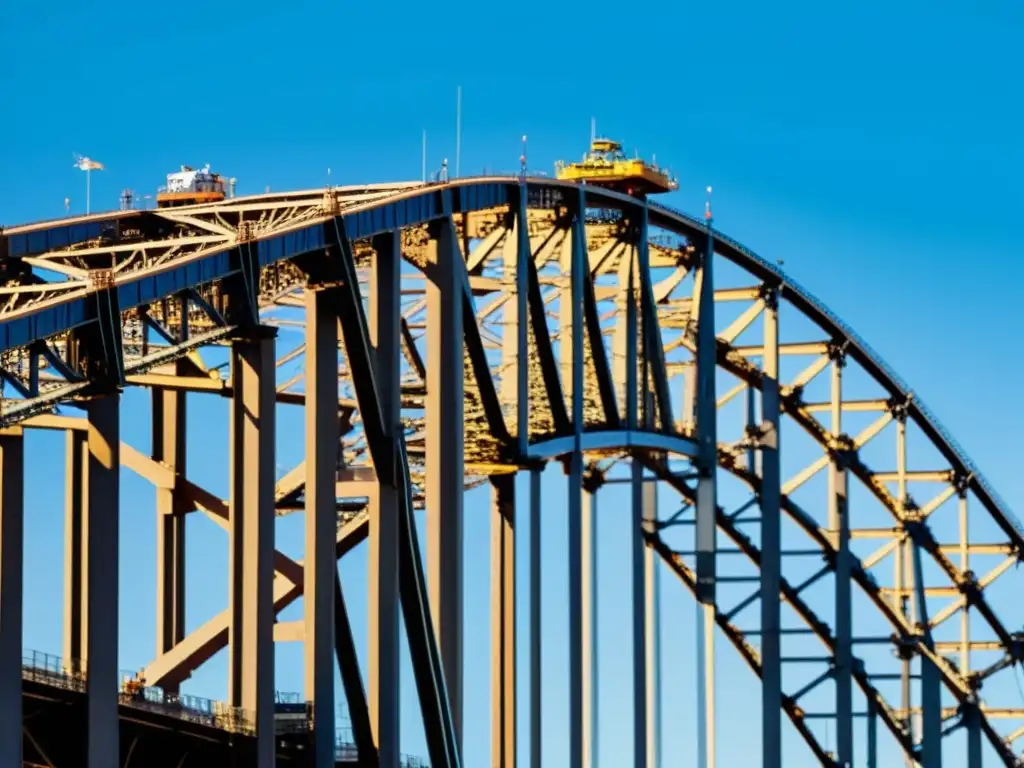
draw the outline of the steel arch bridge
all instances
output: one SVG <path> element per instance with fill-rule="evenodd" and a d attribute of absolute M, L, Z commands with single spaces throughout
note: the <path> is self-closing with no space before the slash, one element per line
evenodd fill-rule
<path fill-rule="evenodd" d="M 229 712 L 255 734 L 261 767 L 274 761 L 273 646 L 275 639 L 302 639 L 312 717 L 316 765 L 333 765 L 333 664 L 337 657 L 361 762 L 397 766 L 399 611 L 404 617 L 432 766 L 459 766 L 462 719 L 462 510 L 464 489 L 488 484 L 492 491 L 493 765 L 516 766 L 516 641 L 529 643 L 530 766 L 540 765 L 540 474 L 549 462 L 563 465 L 568 487 L 570 766 L 589 764 L 594 727 L 591 689 L 595 502 L 603 485 L 623 481 L 631 491 L 635 765 L 657 765 L 657 562 L 697 597 L 704 633 L 706 757 L 714 763 L 714 624 L 761 681 L 764 766 L 781 766 L 784 715 L 822 766 L 880 765 L 877 745 L 887 739 L 918 765 L 1002 765 L 1017 765 L 1024 713 L 985 695 L 1022 660 L 1019 616 L 999 616 L 988 595 L 1021 558 L 1024 529 L 959 446 L 909 387 L 850 328 L 779 269 L 698 219 L 614 192 L 533 178 L 485 177 L 434 184 L 387 184 L 254 196 L 183 208 L 119 212 L 8 228 L 0 234 L 0 374 L 6 387 L 0 413 L 0 675 L 9 713 L 21 673 L 21 554 L 23 439 L 26 428 L 66 431 L 67 504 L 64 660 L 84 682 L 89 720 L 88 766 L 118 765 L 117 692 L 117 654 L 117 602 L 89 596 L 117 594 L 118 472 L 123 465 L 154 483 L 158 510 L 157 653 L 145 681 L 168 696 L 215 652 L 229 648 Z M 185 517 L 207 515 L 229 532 L 229 609 L 189 633 L 184 626 Z M 186 478 L 185 394 L 215 394 L 230 400 L 230 499 L 221 499 Z M 370 641 L 366 680 L 360 671 L 335 560 L 364 540 L 370 549 Z M 152 390 L 152 447 L 141 451 L 119 439 L 119 393 L 128 385 Z M 279 479 L 275 475 L 275 413 L 289 403 L 305 410 L 305 460 Z M 305 509 L 306 549 L 301 563 L 274 550 L 274 517 Z M 529 616 L 515 616 L 515 547 L 529 548 Z M 21 761 L 21 731 L 0 733 L 1 762 Z M 658 514 L 656 487 L 679 493 L 677 513 Z M 302 595 L 305 619 L 275 624 L 275 615 Z M 426 510 L 426 563 L 420 559 L 414 513 Z M 278 327 L 299 326 L 304 341 L 286 349 Z M 529 475 L 529 498 L 516 502 L 517 472 Z M 527 520 L 528 540 L 516 543 L 516 520 Z M 824 728 L 835 734 L 835 752 L 825 746 Z"/>

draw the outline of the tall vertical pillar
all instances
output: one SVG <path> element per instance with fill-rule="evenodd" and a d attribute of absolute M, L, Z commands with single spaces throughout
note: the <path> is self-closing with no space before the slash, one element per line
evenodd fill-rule
<path fill-rule="evenodd" d="M 854 748 L 853 740 L 852 679 L 852 607 L 851 602 L 852 556 L 850 550 L 850 525 L 847 501 L 848 483 L 844 457 L 838 442 L 842 433 L 842 383 L 843 353 L 837 350 L 834 354 L 831 381 L 831 406 L 832 432 L 838 455 L 834 457 L 829 469 L 829 527 L 836 537 L 837 555 L 835 582 L 835 613 L 836 631 L 835 664 L 837 749 L 837 763 L 840 768 L 852 768 Z"/>
<path fill-rule="evenodd" d="M 305 377 L 306 387 L 305 423 L 305 457 L 306 475 L 305 498 L 304 621 L 305 688 L 306 698 L 312 702 L 313 740 L 313 767 L 318 768 L 333 768 L 335 761 L 334 747 L 335 713 L 334 630 L 337 514 L 335 478 L 340 437 L 338 419 L 338 321 L 327 291 L 308 286 L 305 293 L 306 319 Z"/>
<path fill-rule="evenodd" d="M 274 328 L 259 327 L 251 330 L 249 337 L 234 341 L 231 350 L 234 391 L 231 404 L 229 558 L 230 586 L 229 661 L 229 701 L 232 706 L 241 707 L 254 720 L 257 742 L 257 767 L 268 768 L 274 764 L 274 677 L 273 614 L 275 462 L 275 389 Z"/>
<path fill-rule="evenodd" d="M 781 584 L 781 501 L 778 321 L 777 296 L 773 290 L 766 298 L 763 316 L 764 330 L 764 346 L 762 392 L 761 483 L 760 503 L 761 509 L 761 591 L 762 731 L 762 765 L 766 768 L 782 768 L 781 719 L 782 695 L 780 592 Z"/>
<path fill-rule="evenodd" d="M 976 703 L 968 709 L 966 716 L 967 718 L 967 768 L 982 768 L 983 764 L 982 753 L 982 742 L 981 721 L 980 712 Z"/>
<path fill-rule="evenodd" d="M 0 432 L 0 711 L 4 712 L 0 720 L 0 766 L 22 766 L 22 660 L 23 600 L 23 524 L 24 454 L 22 428 L 16 427 Z"/>
<path fill-rule="evenodd" d="M 899 540 L 894 558 L 894 609 L 913 627 L 916 623 L 916 605 L 910 598 L 914 584 L 911 542 L 905 524 L 907 493 L 907 470 L 906 421 L 902 418 L 897 418 L 897 492 Z M 912 651 L 905 645 L 900 645 L 899 650 L 901 661 L 901 709 L 905 714 L 903 720 L 906 731 L 912 742 L 915 738 L 915 721 L 912 711 L 912 673 L 911 669 Z M 912 768 L 916 765 L 914 758 L 905 755 L 905 766 Z"/>
<path fill-rule="evenodd" d="M 583 768 L 594 768 L 598 763 L 599 707 L 596 566 L 597 518 L 597 489 L 585 479 L 581 520 L 580 565 L 582 638 L 581 643 L 583 735 Z"/>
<path fill-rule="evenodd" d="M 379 481 L 377 493 L 371 500 L 368 543 L 369 553 L 368 671 L 369 713 L 381 768 L 398 768 L 400 756 L 399 593 L 398 557 L 399 547 L 399 496 L 393 481 Z M 376 238 L 370 311 L 372 340 L 376 347 L 377 380 L 385 433 L 388 438 L 396 438 L 401 428 L 400 351 L 400 275 L 401 257 L 399 236 L 394 232 Z"/>
<path fill-rule="evenodd" d="M 592 516 L 591 498 L 584 509 L 583 445 L 584 409 L 583 391 L 584 359 L 582 310 L 585 261 L 585 244 L 576 237 L 578 227 L 574 226 L 571 234 L 567 236 L 570 276 L 569 293 L 562 296 L 563 323 L 559 342 L 563 371 L 563 387 L 568 373 L 574 441 L 574 447 L 569 459 L 568 498 L 569 637 L 569 768 L 589 767 L 589 740 L 591 724 L 587 700 L 590 690 L 591 669 L 589 665 L 590 644 L 588 640 L 589 617 L 584 614 L 588 609 L 590 586 L 586 568 L 585 518 Z M 581 188 L 574 217 L 585 216 L 585 193 Z M 563 275 L 566 267 L 566 251 L 562 252 Z M 569 317 L 568 334 L 564 321 Z M 566 297 L 569 306 L 566 314 Z"/>
<path fill-rule="evenodd" d="M 532 257 L 526 203 L 526 189 L 523 185 L 519 190 L 517 205 L 513 209 L 512 227 L 507 236 L 502 251 L 503 269 L 507 279 L 514 277 L 514 282 L 507 287 L 512 299 L 505 303 L 503 310 L 502 361 L 506 371 L 515 371 L 515 376 L 507 373 L 501 377 L 501 400 L 512 407 L 508 411 L 515 414 L 517 447 L 521 454 L 526 454 L 529 438 L 529 309 L 528 299 L 529 270 Z"/>
<path fill-rule="evenodd" d="M 583 457 L 581 451 L 577 450 L 571 454 L 569 462 L 567 511 L 568 517 L 568 630 L 569 652 L 568 666 L 569 688 L 569 768 L 582 768 L 584 764 L 585 717 L 584 712 L 584 678 L 585 670 L 582 648 L 584 641 L 582 549 L 583 487 Z"/>
<path fill-rule="evenodd" d="M 695 541 L 696 545 L 696 594 L 698 605 L 698 642 L 701 648 L 698 658 L 701 669 L 698 688 L 698 760 L 699 768 L 715 768 L 714 637 L 716 596 L 717 476 L 718 465 L 716 376 L 717 356 L 713 268 L 714 260 L 714 241 L 709 217 L 706 246 L 696 278 L 697 330 L 696 371 L 696 423 L 698 444 Z"/>
<path fill-rule="evenodd" d="M 968 522 L 968 503 L 967 482 L 959 482 L 958 489 L 959 566 L 961 573 L 966 573 L 970 568 L 970 556 Z M 960 617 L 960 660 L 959 665 L 961 674 L 967 676 L 971 670 L 970 647 L 970 604 L 965 600 Z"/>
<path fill-rule="evenodd" d="M 867 759 L 867 763 L 866 768 L 879 768 L 877 757 L 877 707 L 874 700 L 869 699 L 867 705 L 867 741 L 866 745 Z M 969 768 L 977 768 L 974 766 L 969 766 Z"/>
<path fill-rule="evenodd" d="M 651 547 L 644 547 L 644 587 L 646 694 L 645 708 L 646 744 L 646 760 L 648 768 L 661 768 L 661 718 L 660 685 L 661 658 L 660 653 L 660 591 L 657 567 L 657 555 Z M 649 482 L 643 485 L 643 525 L 646 532 L 653 533 L 657 530 L 657 483 Z"/>
<path fill-rule="evenodd" d="M 634 458 L 631 462 L 631 504 L 632 508 L 631 573 L 632 598 L 631 602 L 633 671 L 633 763 L 636 768 L 647 768 L 649 759 L 649 752 L 653 747 L 649 743 L 649 695 L 647 689 L 652 682 L 649 675 L 648 644 L 647 638 L 649 615 L 646 574 L 646 550 L 644 534 L 651 527 L 645 502 L 643 466 Z"/>
<path fill-rule="evenodd" d="M 166 653 L 185 637 L 185 586 L 186 514 L 177 502 L 178 494 L 174 488 L 156 488 L 157 519 L 157 601 L 156 610 L 157 632 L 157 656 Z M 154 387 L 152 391 L 152 457 L 173 471 L 184 474 L 186 470 L 186 392 Z M 180 361 L 171 366 L 173 374 L 181 375 L 184 361 Z"/>
<path fill-rule="evenodd" d="M 87 487 L 82 526 L 85 621 L 83 634 L 84 658 L 87 674 L 87 765 L 91 768 L 105 768 L 119 764 L 118 689 L 118 569 L 120 440 L 119 429 L 119 395 L 115 393 L 91 399 L 86 405 L 88 426 L 87 439 L 88 463 L 86 478 Z"/>
<path fill-rule="evenodd" d="M 432 235 L 430 259 L 434 275 L 427 282 L 428 345 L 426 416 L 426 496 L 428 583 L 430 607 L 435 626 L 459 753 L 462 749 L 463 607 L 463 428 L 464 357 L 463 350 L 463 291 L 464 269 L 453 222 L 448 218 L 437 223 Z"/>
<path fill-rule="evenodd" d="M 529 555 L 529 607 L 530 682 L 529 712 L 530 726 L 530 753 L 529 768 L 541 768 L 542 724 L 541 690 L 542 670 L 541 580 L 541 469 L 532 467 L 529 472 L 529 528 L 530 532 Z"/>
<path fill-rule="evenodd" d="M 82 563 L 84 555 L 82 533 L 86 489 L 85 478 L 88 468 L 87 432 L 78 430 L 66 430 L 65 468 L 64 578 L 63 633 L 63 662 L 67 670 L 73 674 L 84 671 L 82 664 L 84 653 L 85 607 Z"/>
<path fill-rule="evenodd" d="M 491 563 L 492 623 L 492 767 L 497 768 L 516 768 L 516 658 L 515 521 L 515 474 L 508 474 L 492 477 Z"/>

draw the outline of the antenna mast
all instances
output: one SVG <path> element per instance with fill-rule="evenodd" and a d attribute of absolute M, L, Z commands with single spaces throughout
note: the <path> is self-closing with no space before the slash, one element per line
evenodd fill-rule
<path fill-rule="evenodd" d="M 427 180 L 427 131 L 424 129 L 422 133 L 422 182 L 425 184 Z"/>
<path fill-rule="evenodd" d="M 461 85 L 457 87 L 457 114 L 456 137 L 455 173 L 455 177 L 459 178 L 460 166 L 461 142 L 461 102 L 462 90 Z"/>

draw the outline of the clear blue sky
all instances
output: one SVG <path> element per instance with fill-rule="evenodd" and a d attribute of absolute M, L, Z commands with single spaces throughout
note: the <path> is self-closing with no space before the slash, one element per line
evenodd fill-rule
<path fill-rule="evenodd" d="M 431 4 L 182 2 L 160 9 L 122 0 L 91 4 L 58 1 L 11 4 L 0 27 L 0 222 L 7 224 L 61 215 L 66 195 L 75 211 L 84 209 L 84 179 L 71 165 L 73 151 L 99 159 L 108 169 L 93 175 L 93 209 L 113 208 L 122 187 L 150 194 L 179 163 L 205 164 L 239 179 L 239 193 L 320 186 L 330 166 L 334 183 L 419 178 L 421 129 L 429 130 L 431 167 L 454 155 L 455 87 L 464 86 L 462 172 L 517 167 L 520 135 L 529 134 L 530 165 L 550 171 L 553 161 L 581 153 L 594 115 L 601 130 L 673 167 L 682 184 L 672 204 L 697 211 L 705 184 L 715 185 L 717 225 L 791 273 L 855 328 L 923 395 L 1012 506 L 1024 491 L 1017 455 L 1024 424 L 1016 381 L 1023 371 L 1014 343 L 1024 272 L 1016 230 L 1024 197 L 1019 43 L 1024 31 L 1024 8 L 1006 0 L 972 4 L 944 0 L 832 5 L 793 1 L 785 13 L 755 2 L 612 4 Z M 47 462 L 56 442 L 31 438 L 25 647 L 60 651 L 61 552 L 62 464 Z M 153 647 L 153 493 L 143 481 L 124 474 L 120 666 L 133 669 L 148 661 Z M 666 695 L 667 764 L 692 766 L 692 611 L 677 585 L 665 579 L 666 605 L 676 616 L 663 646 L 673 690 Z M 484 765 L 489 754 L 486 560 L 467 566 L 467 625 L 467 765 Z M 719 765 L 744 765 L 757 756 L 757 683 L 722 643 Z M 602 764 L 623 765 L 629 748 L 626 662 L 616 652 L 623 622 L 603 603 Z M 197 567 L 189 576 L 189 625 L 196 626 L 226 605 L 226 541 L 218 528 L 197 517 L 189 529 Z M 190 442 L 189 474 L 212 490 L 226 494 L 226 422 L 206 443 Z M 126 394 L 125 438 L 144 448 L 149 431 L 144 395 Z M 551 686 L 548 758 L 563 756 L 564 691 Z M 364 555 L 357 553 L 343 569 L 362 638 Z M 301 690 L 300 647 L 279 648 L 279 689 Z M 195 694 L 223 696 L 225 661 L 219 657 L 189 685 Z M 425 753 L 407 675 L 404 751 Z M 547 677 L 560 673 L 562 631 L 551 605 Z M 469 514 L 466 541 L 472 552 L 487 542 L 486 516 Z M 227 415 L 219 403 L 191 406 L 191 429 Z M 621 561 L 606 576 L 608 605 L 622 604 Z M 282 549 L 298 555 L 300 518 L 281 526 Z M 1021 625 L 1021 610 L 1003 602 L 1000 615 L 1012 629 Z M 561 578 L 557 547 L 558 528 L 545 559 Z M 612 553 L 615 521 L 602 531 L 602 552 Z M 796 744 L 786 765 L 810 765 Z M 300 445 L 282 445 L 280 463 L 297 456 Z M 483 511 L 483 498 L 471 494 L 466 508 Z"/>

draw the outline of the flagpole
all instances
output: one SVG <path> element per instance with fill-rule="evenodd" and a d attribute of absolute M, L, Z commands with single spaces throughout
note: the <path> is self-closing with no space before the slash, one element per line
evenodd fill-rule
<path fill-rule="evenodd" d="M 85 157 L 75 154 L 75 162 L 74 167 L 78 168 L 86 173 L 86 215 L 91 214 L 91 172 L 93 169 L 102 170 L 104 165 L 87 157 Z"/>

